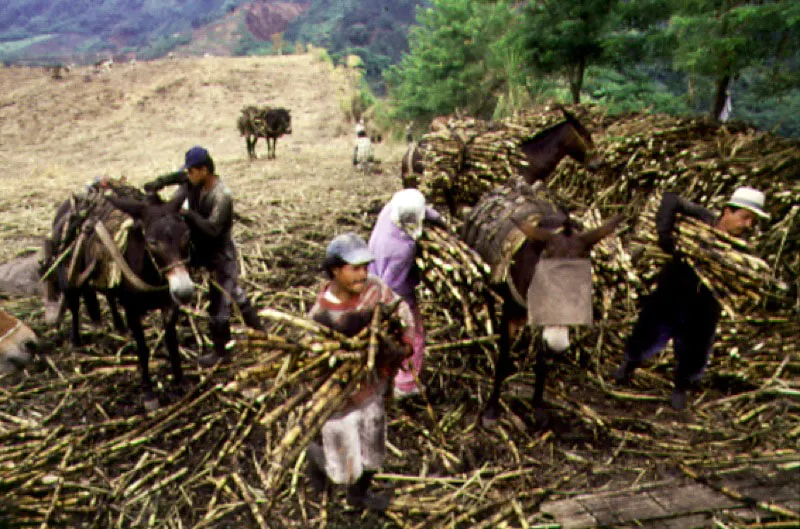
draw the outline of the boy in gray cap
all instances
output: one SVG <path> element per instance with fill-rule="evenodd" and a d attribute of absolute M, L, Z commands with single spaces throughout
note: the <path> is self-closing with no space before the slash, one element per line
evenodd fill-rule
<path fill-rule="evenodd" d="M 752 228 L 757 217 L 770 218 L 764 211 L 764 194 L 752 188 L 740 186 L 726 203 L 720 216 L 673 193 L 665 193 L 656 217 L 659 247 L 675 257 L 660 272 L 655 290 L 642 301 L 641 311 L 626 345 L 624 361 L 613 374 L 617 382 L 625 384 L 644 360 L 656 354 L 666 346 L 671 337 L 674 341 L 674 349 L 677 362 L 674 377 L 674 390 L 671 397 L 671 405 L 678 410 L 685 409 L 688 390 L 700 377 L 709 357 L 721 309 L 712 292 L 703 285 L 690 265 L 686 263 L 676 251 L 673 229 L 678 213 L 694 217 L 730 235 L 739 237 Z"/>
<path fill-rule="evenodd" d="M 402 325 L 402 351 L 393 351 L 384 346 L 378 353 L 374 372 L 343 404 L 323 426 L 320 439 L 310 444 L 307 451 L 310 479 L 317 488 L 322 488 L 328 480 L 338 484 L 346 484 L 348 502 L 355 507 L 385 510 L 389 502 L 388 498 L 372 493 L 369 489 L 373 476 L 385 460 L 386 418 L 384 397 L 404 357 L 411 356 L 415 325 L 409 306 L 377 277 L 368 274 L 367 266 L 373 257 L 365 241 L 353 232 L 335 237 L 328 246 L 323 267 L 330 280 L 324 284 L 309 314 L 309 318 L 349 336 L 353 336 L 369 325 L 374 311 L 379 305 L 396 306 L 394 313 Z"/>
<path fill-rule="evenodd" d="M 190 226 L 192 240 L 191 265 L 206 268 L 213 273 L 214 284 L 210 286 L 210 333 L 214 347 L 213 351 L 200 357 L 199 361 L 204 367 L 213 365 L 226 357 L 231 338 L 230 323 L 232 299 L 239 307 L 245 322 L 248 326 L 258 329 L 262 327 L 257 311 L 238 284 L 239 267 L 236 248 L 231 232 L 233 221 L 233 201 L 231 192 L 215 171 L 214 162 L 207 150 L 198 145 L 186 151 L 184 166 L 178 172 L 163 176 L 144 186 L 148 192 L 154 192 L 165 185 L 180 184 L 179 188 L 172 197 L 172 201 L 188 201 L 188 209 L 181 210 L 181 214 Z"/>

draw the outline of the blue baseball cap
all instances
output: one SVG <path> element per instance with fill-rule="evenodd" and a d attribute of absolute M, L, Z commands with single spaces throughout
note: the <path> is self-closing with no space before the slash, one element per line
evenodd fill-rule
<path fill-rule="evenodd" d="M 361 265 L 366 264 L 374 260 L 374 257 L 370 251 L 367 244 L 362 237 L 353 232 L 349 232 L 337 236 L 331 240 L 326 251 L 326 257 L 338 257 L 352 265 Z"/>
<path fill-rule="evenodd" d="M 191 167 L 199 166 L 211 158 L 206 149 L 200 146 L 194 146 L 185 153 L 185 164 L 181 168 L 181 170 L 185 170 Z"/>

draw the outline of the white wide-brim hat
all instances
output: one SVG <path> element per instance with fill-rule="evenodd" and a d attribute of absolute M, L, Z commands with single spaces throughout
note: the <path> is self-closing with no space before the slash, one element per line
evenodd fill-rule
<path fill-rule="evenodd" d="M 726 204 L 726 205 L 746 209 L 765 219 L 769 219 L 770 215 L 763 210 L 765 201 L 765 196 L 763 192 L 750 187 L 743 186 L 736 189 Z"/>

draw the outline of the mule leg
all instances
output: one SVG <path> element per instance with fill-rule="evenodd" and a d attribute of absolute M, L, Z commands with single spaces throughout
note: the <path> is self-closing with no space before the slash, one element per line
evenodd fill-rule
<path fill-rule="evenodd" d="M 183 383 L 183 375 L 180 357 L 179 353 L 176 327 L 179 315 L 179 309 L 174 306 L 167 309 L 162 309 L 162 317 L 164 321 L 165 337 L 165 341 L 168 353 L 175 384 L 179 386 Z"/>
<path fill-rule="evenodd" d="M 510 355 L 512 327 L 508 312 L 504 307 L 502 316 L 498 330 L 500 334 L 498 343 L 499 355 L 495 367 L 495 372 L 492 391 L 488 400 L 482 416 L 482 422 L 484 426 L 489 426 L 497 421 L 500 415 L 499 400 L 502 384 L 509 373 L 511 365 Z M 495 313 L 494 309 L 490 303 L 490 314 Z"/>
<path fill-rule="evenodd" d="M 127 333 L 127 328 L 119 312 L 119 311 L 116 299 L 113 295 L 107 295 L 107 299 L 112 317 L 113 324 L 116 331 L 120 333 Z"/>
<path fill-rule="evenodd" d="M 535 381 L 534 392 L 532 400 L 532 405 L 535 411 L 536 422 L 542 425 L 546 425 L 548 421 L 547 413 L 544 407 L 543 398 L 544 390 L 549 369 L 548 357 L 551 352 L 544 340 L 540 338 L 541 339 L 537 340 L 538 344 L 536 355 L 536 361 L 534 369 L 535 377 Z"/>
<path fill-rule="evenodd" d="M 150 353 L 145 338 L 141 321 L 141 315 L 139 312 L 126 307 L 126 313 L 129 327 L 137 344 L 137 352 L 139 363 L 141 378 L 141 384 L 144 395 L 144 406 L 149 411 L 156 410 L 159 406 L 158 400 L 153 390 L 152 383 L 149 372 L 149 359 Z"/>
<path fill-rule="evenodd" d="M 95 325 L 101 323 L 101 312 L 96 292 L 92 289 L 88 288 L 83 288 L 81 292 L 89 317 Z"/>
<path fill-rule="evenodd" d="M 69 290 L 64 293 L 72 318 L 70 336 L 71 343 L 76 347 L 80 347 L 82 344 L 80 333 L 80 322 L 79 318 L 80 316 L 79 312 L 80 306 L 80 293 L 74 290 Z"/>

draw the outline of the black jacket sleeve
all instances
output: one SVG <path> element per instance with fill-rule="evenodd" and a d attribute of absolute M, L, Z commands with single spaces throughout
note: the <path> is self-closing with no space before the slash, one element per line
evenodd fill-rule
<path fill-rule="evenodd" d="M 676 220 L 676 216 L 678 213 L 698 219 L 708 224 L 713 224 L 716 218 L 711 211 L 701 206 L 687 200 L 672 192 L 665 192 L 658 211 L 656 215 L 656 226 L 658 237 L 658 244 L 664 251 L 671 254 L 675 254 L 675 240 L 673 231 Z"/>
<path fill-rule="evenodd" d="M 170 185 L 182 185 L 188 182 L 188 177 L 185 171 L 182 170 L 161 175 L 152 181 L 147 183 L 143 186 L 146 192 L 154 192 Z"/>

